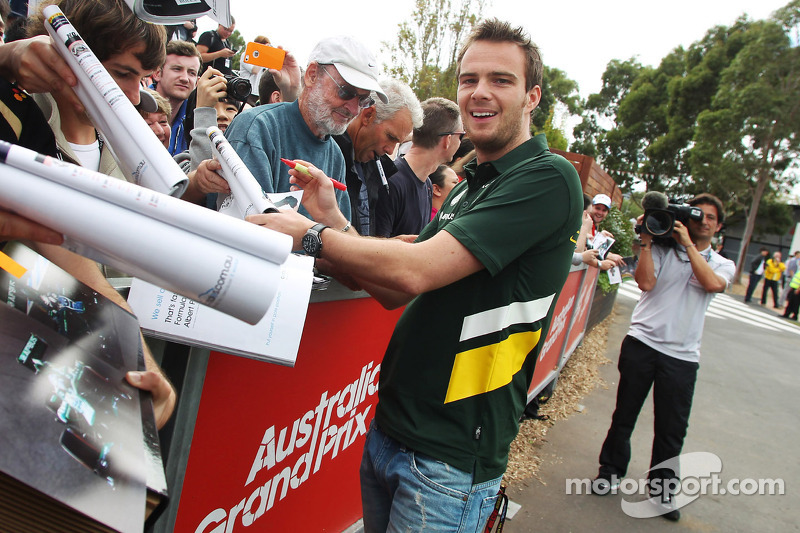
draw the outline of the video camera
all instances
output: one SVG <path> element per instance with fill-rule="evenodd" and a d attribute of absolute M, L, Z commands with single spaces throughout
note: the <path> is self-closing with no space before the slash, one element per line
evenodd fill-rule
<path fill-rule="evenodd" d="M 666 246 L 673 246 L 677 243 L 672 237 L 676 220 L 685 225 L 691 220 L 702 221 L 704 216 L 703 211 L 699 208 L 683 204 L 671 203 L 664 193 L 656 192 L 647 192 L 642 201 L 642 206 L 645 210 L 642 223 L 636 225 L 634 229 L 637 234 L 645 233 L 651 235 L 654 243 Z"/>

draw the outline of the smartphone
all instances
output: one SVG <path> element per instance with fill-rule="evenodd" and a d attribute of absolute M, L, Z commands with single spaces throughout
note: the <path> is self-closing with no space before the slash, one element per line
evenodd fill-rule
<path fill-rule="evenodd" d="M 244 53 L 242 56 L 242 61 L 249 64 L 270 69 L 280 70 L 282 68 L 286 52 L 282 49 L 254 42 L 248 42 Z"/>

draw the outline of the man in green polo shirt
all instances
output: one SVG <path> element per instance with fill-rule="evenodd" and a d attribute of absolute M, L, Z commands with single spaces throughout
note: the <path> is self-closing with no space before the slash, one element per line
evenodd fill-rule
<path fill-rule="evenodd" d="M 560 291 L 567 276 L 582 216 L 582 191 L 577 173 L 568 161 L 549 152 L 544 135 L 531 138 L 529 121 L 541 97 L 542 64 L 538 50 L 524 31 L 497 20 L 484 21 L 467 40 L 459 56 L 458 101 L 464 125 L 476 148 L 477 160 L 467 166 L 467 179 L 453 189 L 436 217 L 413 242 L 357 237 L 337 209 L 330 180 L 310 164 L 311 177 L 292 171 L 292 181 L 304 189 L 303 202 L 318 224 L 291 212 L 249 217 L 251 221 L 292 235 L 297 246 L 322 259 L 318 263 L 366 289 L 387 308 L 408 304 L 394 331 L 382 363 L 378 407 L 366 441 L 360 474 L 365 531 L 481 531 L 492 508 L 526 401 L 528 388 Z"/>

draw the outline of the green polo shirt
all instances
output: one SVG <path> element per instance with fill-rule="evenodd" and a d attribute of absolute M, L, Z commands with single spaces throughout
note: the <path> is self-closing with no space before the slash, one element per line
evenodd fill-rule
<path fill-rule="evenodd" d="M 412 449 L 474 474 L 475 484 L 499 477 L 505 471 L 509 445 L 516 435 L 536 361 L 550 323 L 555 303 L 569 271 L 582 213 L 582 190 L 576 170 L 567 160 L 548 151 L 545 136 L 539 134 L 496 161 L 467 167 L 467 179 L 456 185 L 435 218 L 418 237 L 424 241 L 443 229 L 457 239 L 482 263 L 485 269 L 440 289 L 419 295 L 408 305 L 397 324 L 382 364 L 376 421 L 383 432 Z"/>

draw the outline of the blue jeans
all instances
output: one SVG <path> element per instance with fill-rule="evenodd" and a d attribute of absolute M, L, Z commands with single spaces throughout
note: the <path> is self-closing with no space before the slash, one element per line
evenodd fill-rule
<path fill-rule="evenodd" d="M 447 464 L 409 449 L 380 431 L 374 420 L 367 435 L 360 470 L 364 529 L 365 533 L 402 532 L 482 532 L 494 506 L 502 478 L 474 484 L 472 474 L 457 469 Z"/>

